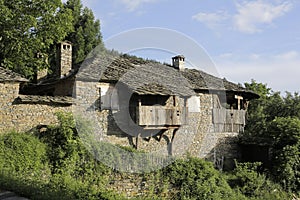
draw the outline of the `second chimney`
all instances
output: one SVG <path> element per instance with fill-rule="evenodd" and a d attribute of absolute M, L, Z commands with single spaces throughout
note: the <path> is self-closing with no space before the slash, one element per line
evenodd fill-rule
<path fill-rule="evenodd" d="M 185 57 L 183 55 L 179 55 L 172 58 L 172 63 L 174 68 L 180 70 L 178 71 L 183 71 L 185 67 Z"/>
<path fill-rule="evenodd" d="M 63 42 L 59 44 L 58 47 L 57 54 L 58 52 L 58 67 L 57 74 L 59 78 L 61 78 L 69 74 L 69 73 L 72 68 L 72 47 L 71 43 L 67 42 Z"/>

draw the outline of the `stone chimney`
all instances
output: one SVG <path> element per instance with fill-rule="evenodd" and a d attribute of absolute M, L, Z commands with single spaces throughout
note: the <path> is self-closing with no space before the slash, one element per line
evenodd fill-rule
<path fill-rule="evenodd" d="M 179 56 L 172 57 L 172 63 L 174 68 L 180 70 L 178 71 L 183 71 L 185 67 L 185 57 L 182 55 L 177 55 Z"/>
<path fill-rule="evenodd" d="M 72 46 L 70 42 L 63 42 L 59 44 L 58 43 L 57 54 L 57 58 L 58 62 L 57 67 L 57 76 L 60 78 L 67 76 L 72 69 Z"/>

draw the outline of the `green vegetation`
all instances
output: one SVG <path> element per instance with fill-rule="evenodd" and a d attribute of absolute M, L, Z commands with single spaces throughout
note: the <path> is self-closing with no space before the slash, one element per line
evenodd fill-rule
<path fill-rule="evenodd" d="M 71 42 L 73 46 L 73 65 L 77 65 L 81 64 L 89 53 L 91 53 L 96 46 L 98 50 L 104 50 L 104 45 L 102 42 L 102 36 L 100 32 L 100 21 L 95 19 L 94 15 L 91 9 L 87 8 L 88 7 L 83 8 L 81 0 L 69 0 L 65 3 L 65 7 L 72 11 L 73 21 L 73 31 L 69 32 L 65 39 L 66 40 Z M 55 51 L 55 49 L 52 50 Z"/>
<path fill-rule="evenodd" d="M 0 0 L 0 11 L 1 15 L 0 24 L 0 66 L 11 69 L 23 75 L 27 78 L 32 79 L 36 71 L 43 69 L 51 69 L 55 68 L 56 62 L 56 45 L 62 41 L 66 40 L 73 43 L 73 64 L 77 65 L 83 61 L 90 51 L 99 45 L 100 49 L 104 48 L 100 31 L 100 21 L 95 19 L 92 11 L 87 8 L 82 8 L 81 0 L 69 0 L 64 4 L 59 0 L 53 0 L 49 1 L 37 0 L 26 1 L 22 0 Z"/>
<path fill-rule="evenodd" d="M 39 0 L 23 1 L 25 0 L 14 0 L 10 1 L 4 0 L 0 0 L 0 11 L 1 15 L 0 24 L 0 65 L 6 68 L 8 68 L 29 78 L 32 78 L 36 69 L 50 68 L 47 62 L 50 46 L 62 40 L 67 36 L 68 32 L 72 31 L 72 16 L 70 10 L 65 8 L 60 0 L 45 1 Z"/>
<path fill-rule="evenodd" d="M 241 135 L 241 141 L 245 144 L 251 144 L 268 146 L 272 153 L 270 155 L 271 166 L 265 169 L 267 175 L 271 177 L 272 180 L 281 184 L 286 190 L 290 191 L 299 192 L 300 188 L 300 110 L 300 97 L 298 93 L 293 94 L 289 93 L 286 93 L 285 97 L 282 97 L 279 92 L 274 92 L 269 88 L 266 85 L 253 81 L 245 86 L 261 95 L 260 99 L 255 100 L 250 103 L 248 114 L 247 125 L 244 134 Z"/>
<path fill-rule="evenodd" d="M 129 174 L 117 172 L 105 166 L 100 162 L 96 161 L 93 157 L 86 149 L 76 131 L 74 121 L 70 114 L 57 113 L 58 117 L 60 121 L 60 125 L 48 127 L 46 131 L 33 133 L 9 133 L 0 136 L 0 188 L 14 191 L 19 194 L 23 195 L 32 199 L 125 199 L 125 197 L 116 193 L 117 191 L 107 189 L 112 180 L 117 180 L 116 177 L 128 178 L 133 182 L 140 180 L 147 184 L 144 194 L 136 199 L 287 199 L 290 197 L 288 193 L 284 192 L 279 185 L 272 183 L 265 175 L 257 173 L 257 169 L 258 164 L 237 164 L 237 168 L 233 172 L 223 173 L 215 169 L 212 164 L 201 159 L 189 157 L 186 159 L 179 159 L 164 169 L 142 174 Z M 109 152 L 113 154 L 112 158 L 118 157 L 118 152 Z M 134 151 L 125 147 L 123 150 Z"/>
<path fill-rule="evenodd" d="M 200 159 L 191 157 L 186 160 L 181 159 L 176 161 L 171 165 L 170 165 L 163 170 L 164 176 L 169 182 L 173 187 L 175 187 L 177 192 L 173 195 L 172 199 L 213 199 L 211 200 L 220 199 L 246 199 L 246 198 L 232 190 L 221 173 L 214 168 L 212 163 L 209 163 Z"/>
<path fill-rule="evenodd" d="M 282 187 L 278 184 L 274 183 L 266 178 L 265 174 L 258 173 L 258 169 L 262 163 L 236 163 L 236 168 L 231 172 L 227 174 L 227 180 L 229 184 L 233 189 L 239 193 L 241 193 L 250 199 L 261 199 L 265 200 L 284 199 L 290 199 L 290 194 L 283 191 Z"/>
<path fill-rule="evenodd" d="M 97 162 L 86 152 L 74 130 L 74 121 L 70 114 L 63 114 L 59 113 L 58 116 L 61 122 L 59 126 L 50 127 L 47 131 L 40 135 L 26 134 L 10 133 L 1 136 L 0 149 L 0 188 L 5 189 L 12 190 L 22 195 L 35 199 L 122 199 L 123 197 L 115 194 L 108 190 L 104 190 L 104 186 L 107 180 L 107 176 L 111 170 Z"/>

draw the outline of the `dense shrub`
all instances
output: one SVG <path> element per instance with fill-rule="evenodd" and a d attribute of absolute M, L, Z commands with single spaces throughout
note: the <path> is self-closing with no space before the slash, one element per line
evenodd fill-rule
<path fill-rule="evenodd" d="M 174 199 L 238 199 L 245 199 L 245 197 L 234 192 L 220 173 L 220 172 L 213 168 L 213 164 L 205 161 L 201 159 L 189 157 L 187 161 L 182 159 L 176 161 L 168 167 L 164 169 L 164 176 L 168 178 L 170 183 L 173 186 L 178 189 L 178 193 L 174 195 Z"/>
<path fill-rule="evenodd" d="M 39 139 L 32 135 L 28 134 L 22 134 L 12 132 L 0 136 L 0 188 L 4 189 L 13 190 L 27 196 L 38 191 L 42 190 L 41 184 L 46 182 L 51 176 L 47 158 L 46 149 L 46 145 L 39 141 Z"/>
<path fill-rule="evenodd" d="M 32 135 L 26 134 L 21 134 L 13 132 L 6 134 L 0 136 L 0 171 L 9 171 L 19 173 L 31 177 L 40 176 L 44 174 L 45 176 L 48 172 L 48 163 L 46 151 L 46 145 L 39 141 L 39 139 Z"/>
<path fill-rule="evenodd" d="M 112 192 L 106 189 L 105 184 L 107 180 L 106 174 L 109 174 L 110 170 L 102 164 L 96 161 L 86 150 L 82 144 L 76 132 L 73 118 L 70 114 L 64 113 L 58 113 L 57 115 L 60 122 L 59 126 L 51 126 L 42 134 L 35 134 L 37 135 L 22 133 L 8 133 L 0 137 L 0 188 L 5 189 L 12 190 L 20 194 L 33 199 L 123 199 L 123 197 Z"/>
<path fill-rule="evenodd" d="M 233 172 L 229 173 L 227 177 L 227 180 L 231 187 L 239 192 L 252 199 L 267 199 L 272 200 L 279 199 L 277 200 L 285 199 L 289 199 L 289 195 L 281 189 L 281 186 L 272 182 L 266 178 L 267 177 L 263 174 L 258 173 L 258 169 L 261 165 L 261 163 L 236 163 L 236 167 Z"/>

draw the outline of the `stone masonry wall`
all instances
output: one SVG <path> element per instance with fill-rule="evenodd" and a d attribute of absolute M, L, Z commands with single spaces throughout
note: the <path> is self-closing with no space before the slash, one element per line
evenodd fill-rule
<path fill-rule="evenodd" d="M 229 167 L 231 166 L 230 159 L 233 163 L 233 159 L 239 157 L 239 151 L 236 143 L 237 139 L 238 133 L 219 133 L 214 130 L 214 127 L 212 115 L 212 109 L 220 106 L 218 103 L 218 96 L 213 94 L 198 94 L 200 101 L 200 112 L 190 112 L 188 116 L 189 124 L 180 127 L 175 136 L 173 142 L 171 142 L 173 130 L 167 130 L 163 133 L 163 137 L 159 139 L 159 137 L 149 137 L 148 139 L 138 138 L 138 149 L 149 152 L 159 151 L 161 154 L 166 155 L 171 154 L 175 156 L 180 156 L 185 155 L 188 153 L 193 156 L 207 159 L 216 162 L 220 159 L 227 162 Z M 81 99 L 81 114 L 85 116 L 92 116 L 90 120 L 100 125 L 96 127 L 101 134 L 103 140 L 111 143 L 126 146 L 134 146 L 136 143 L 136 137 L 132 137 L 126 133 L 126 130 L 122 131 L 115 122 L 113 112 L 118 112 L 98 109 L 99 94 L 96 94 L 101 84 L 90 82 L 77 82 L 77 93 L 77 99 Z M 159 131 L 157 130 L 152 130 L 153 135 Z M 92 106 L 93 108 L 89 110 Z"/>
<path fill-rule="evenodd" d="M 216 95 L 208 94 L 199 94 L 200 102 L 200 112 L 194 113 L 189 113 L 189 125 L 182 126 L 177 132 L 173 142 L 171 143 L 172 134 L 173 130 L 169 130 L 165 131 L 162 138 L 155 137 L 151 137 L 147 140 L 140 138 L 138 140 L 138 148 L 144 151 L 152 152 L 157 150 L 166 155 L 171 154 L 177 156 L 181 156 L 187 153 L 193 156 L 207 159 L 216 162 L 220 161 L 222 165 L 229 167 L 233 165 L 233 158 L 239 158 L 239 150 L 237 144 L 236 145 L 238 133 L 219 133 L 215 132 L 212 120 L 212 108 L 216 106 Z M 72 112 L 72 106 L 64 106 L 41 104 L 20 104 L 15 101 L 18 96 L 19 83 L 0 83 L 0 133 L 12 130 L 21 131 L 27 131 L 39 125 L 47 125 L 57 123 L 57 119 L 55 113 L 59 111 Z M 79 114 L 90 121 L 95 125 L 95 131 L 101 135 L 101 139 L 108 142 L 124 146 L 133 146 L 137 143 L 135 137 L 130 136 L 121 130 L 115 122 L 113 114 L 116 111 L 103 110 L 99 110 L 99 84 L 90 82 L 76 82 L 77 102 L 75 107 L 77 110 L 75 114 Z"/>
<path fill-rule="evenodd" d="M 57 119 L 55 113 L 59 111 L 71 112 L 71 107 L 64 107 L 52 105 L 34 104 L 19 104 L 15 101 L 19 94 L 19 83 L 0 83 L 0 133 L 7 132 L 12 130 L 21 132 L 30 130 L 30 129 L 34 128 L 39 125 L 47 125 L 57 123 Z"/>
<path fill-rule="evenodd" d="M 214 162 L 221 168 L 232 167 L 233 163 L 233 159 L 239 157 L 239 150 L 237 144 L 237 133 L 215 133 L 212 118 L 212 108 L 216 106 L 216 95 L 208 94 L 199 94 L 200 102 L 200 112 L 189 113 L 189 125 L 183 126 L 178 131 L 172 144 L 170 145 L 172 135 L 172 131 L 166 131 L 163 138 L 159 141 L 153 137 L 148 141 L 139 138 L 139 148 L 145 151 L 153 151 L 157 149 L 162 149 L 164 153 L 179 156 L 185 155 L 188 151 L 190 155 L 210 160 Z M 70 112 L 74 109 L 70 106 L 65 107 L 52 105 L 40 104 L 19 104 L 15 101 L 19 95 L 19 83 L 0 83 L 0 133 L 10 131 L 8 130 L 26 131 L 41 124 L 46 125 L 58 122 L 54 112 L 61 111 Z M 104 141 L 125 146 L 132 146 L 132 141 L 118 127 L 113 118 L 113 111 L 99 109 L 99 83 L 76 82 L 76 90 L 75 115 L 80 114 L 85 119 L 91 120 L 95 125 L 96 130 Z M 144 193 L 149 183 L 144 183 L 142 179 L 130 178 L 130 174 L 127 179 L 121 178 L 111 183 L 110 188 L 115 189 L 129 197 Z"/>

